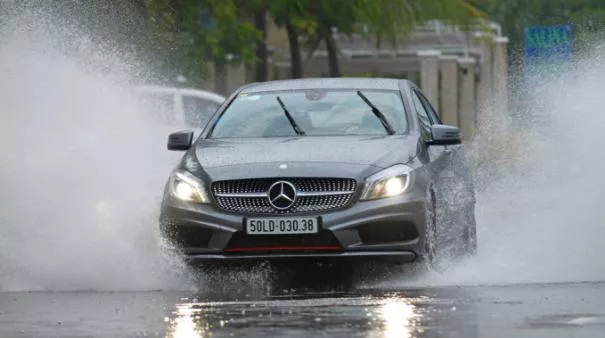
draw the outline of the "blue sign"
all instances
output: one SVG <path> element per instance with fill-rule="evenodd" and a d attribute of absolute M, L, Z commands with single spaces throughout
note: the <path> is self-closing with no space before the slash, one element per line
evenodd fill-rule
<path fill-rule="evenodd" d="M 557 25 L 555 26 L 536 26 L 526 28 L 524 32 L 524 58 L 525 74 L 531 76 L 544 74 L 548 74 L 553 70 L 570 60 L 572 55 L 572 44 L 573 38 L 572 33 L 572 29 L 570 25 Z"/>

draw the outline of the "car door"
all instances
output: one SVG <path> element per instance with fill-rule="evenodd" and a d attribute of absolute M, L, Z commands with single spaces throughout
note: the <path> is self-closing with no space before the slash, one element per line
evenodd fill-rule
<path fill-rule="evenodd" d="M 462 210 L 467 205 L 474 205 L 475 201 L 473 182 L 471 173 L 468 167 L 463 145 L 449 145 L 447 146 L 429 146 L 429 152 L 431 157 L 437 164 L 432 166 L 434 178 L 439 187 L 439 195 L 453 211 L 449 213 L 450 219 L 454 219 L 453 215 L 458 210 Z M 426 97 L 419 90 L 415 90 L 416 97 L 425 109 L 431 124 L 442 124 L 436 112 Z"/>

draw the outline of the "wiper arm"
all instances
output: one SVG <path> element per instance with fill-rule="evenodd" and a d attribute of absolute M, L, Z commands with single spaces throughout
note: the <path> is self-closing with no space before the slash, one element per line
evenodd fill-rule
<path fill-rule="evenodd" d="M 277 96 L 277 100 L 280 105 L 293 128 L 297 135 L 301 136 L 305 136 L 306 134 L 298 125 L 292 116 L 279 96 Z"/>
<path fill-rule="evenodd" d="M 371 108 L 375 116 L 379 119 L 386 131 L 388 135 L 392 135 L 395 134 L 395 131 L 389 123 L 383 113 L 360 91 L 357 91 L 358 96 Z"/>

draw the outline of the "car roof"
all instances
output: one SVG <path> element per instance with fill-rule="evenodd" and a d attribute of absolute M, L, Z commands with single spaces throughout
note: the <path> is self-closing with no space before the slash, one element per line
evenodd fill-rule
<path fill-rule="evenodd" d="M 307 78 L 301 79 L 280 80 L 264 82 L 254 83 L 244 86 L 241 90 L 242 93 L 248 93 L 285 90 L 302 89 L 300 90 L 321 88 L 324 89 L 372 89 L 399 90 L 401 82 L 405 82 L 408 80 L 385 78 Z"/>
<path fill-rule="evenodd" d="M 134 86 L 133 89 L 138 92 L 145 92 L 164 93 L 174 93 L 176 92 L 176 88 L 172 87 L 168 87 L 151 85 L 137 85 L 139 86 Z"/>
<path fill-rule="evenodd" d="M 211 99 L 215 101 L 221 102 L 227 99 L 223 96 L 213 92 L 202 90 L 183 88 L 179 88 L 178 91 L 182 94 L 186 95 L 202 97 L 207 99 Z"/>
<path fill-rule="evenodd" d="M 136 91 L 146 93 L 168 93 L 173 94 L 177 92 L 181 93 L 186 95 L 199 97 L 221 103 L 226 99 L 225 97 L 216 93 L 209 91 L 197 89 L 189 88 L 166 87 L 162 86 L 148 85 L 140 85 L 134 87 Z"/>

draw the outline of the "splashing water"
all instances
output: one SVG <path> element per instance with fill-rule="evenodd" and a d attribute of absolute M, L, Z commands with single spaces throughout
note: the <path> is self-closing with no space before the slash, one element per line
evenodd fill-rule
<path fill-rule="evenodd" d="M 602 48 L 595 45 L 594 51 L 536 87 L 519 90 L 521 94 L 512 100 L 525 102 L 516 114 L 503 115 L 485 112 L 478 137 L 470 147 L 471 156 L 475 159 L 478 188 L 477 217 L 479 252 L 477 256 L 442 273 L 432 273 L 411 281 L 398 279 L 395 284 L 416 285 L 473 285 L 596 281 L 605 280 L 605 263 L 602 249 L 605 236 L 605 223 L 600 212 L 605 200 L 605 153 L 599 150 L 605 118 L 602 100 L 605 89 L 605 60 Z"/>
<path fill-rule="evenodd" d="M 181 155 L 165 152 L 165 135 L 173 129 L 155 124 L 137 104 L 126 89 L 142 71 L 128 56 L 116 49 L 97 45 L 80 32 L 50 27 L 46 16 L 38 12 L 0 21 L 0 126 L 0 290 L 133 290 L 179 288 L 185 284 L 175 266 L 159 249 L 155 222 L 162 187 L 167 174 Z M 602 51 L 585 58 L 556 79 L 525 91 L 522 98 L 529 103 L 514 117 L 490 114 L 484 116 L 478 140 L 471 146 L 479 187 L 477 208 L 479 255 L 441 274 L 430 274 L 415 280 L 400 280 L 395 284 L 420 285 L 500 284 L 601 280 L 605 278 L 605 265 L 602 252 L 605 224 L 599 212 L 603 202 L 605 156 L 599 149 L 601 129 L 605 122 L 602 97 L 605 92 L 605 55 Z M 59 49 L 66 39 L 77 49 L 69 55 Z"/>
<path fill-rule="evenodd" d="M 5 25 L 0 38 L 0 148 L 0 258 L 0 290 L 65 290 L 82 289 L 109 290 L 170 288 L 182 286 L 178 274 L 158 247 L 156 216 L 164 181 L 180 155 L 165 151 L 165 139 L 169 128 L 155 123 L 139 106 L 128 90 L 137 67 L 125 61 L 125 56 L 92 43 L 85 35 L 65 27 L 50 25 L 41 11 L 26 11 L 18 15 L 2 18 Z M 70 54 L 60 49 L 65 42 L 75 47 Z"/>

